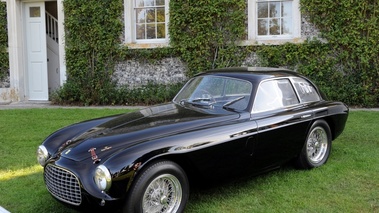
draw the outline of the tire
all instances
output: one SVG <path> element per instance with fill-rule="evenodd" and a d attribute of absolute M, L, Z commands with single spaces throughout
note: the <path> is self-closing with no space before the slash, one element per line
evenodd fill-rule
<path fill-rule="evenodd" d="M 126 201 L 123 208 L 123 212 L 133 213 L 146 212 L 155 212 L 170 213 L 183 212 L 189 196 L 189 185 L 187 177 L 182 168 L 177 164 L 171 161 L 158 161 L 149 165 L 141 171 L 141 173 L 137 176 L 132 184 L 125 201 Z"/>
<path fill-rule="evenodd" d="M 297 167 L 301 169 L 310 169 L 321 166 L 326 163 L 330 155 L 331 149 L 331 131 L 329 126 L 326 121 L 322 120 L 316 120 L 312 125 L 309 131 L 303 148 L 301 152 L 296 161 Z"/>

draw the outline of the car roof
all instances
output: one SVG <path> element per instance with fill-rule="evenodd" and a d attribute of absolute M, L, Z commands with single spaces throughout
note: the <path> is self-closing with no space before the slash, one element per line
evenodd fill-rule
<path fill-rule="evenodd" d="M 198 76 L 210 75 L 214 75 L 228 77 L 233 77 L 248 80 L 252 82 L 258 82 L 267 79 L 275 78 L 280 77 L 304 77 L 299 74 L 293 71 L 283 68 L 261 67 L 230 67 L 232 68 L 227 68 L 215 69 L 204 72 L 197 75 Z"/>

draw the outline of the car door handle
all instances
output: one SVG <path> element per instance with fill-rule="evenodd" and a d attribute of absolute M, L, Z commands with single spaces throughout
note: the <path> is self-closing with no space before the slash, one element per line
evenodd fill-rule
<path fill-rule="evenodd" d="M 304 114 L 306 115 L 302 115 L 301 118 L 302 119 L 308 118 L 312 116 L 311 114 Z"/>

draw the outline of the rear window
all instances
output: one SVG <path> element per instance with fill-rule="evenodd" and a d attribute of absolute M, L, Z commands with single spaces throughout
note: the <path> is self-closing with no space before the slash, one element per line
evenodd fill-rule
<path fill-rule="evenodd" d="M 320 99 L 320 97 L 317 91 L 312 84 L 304 79 L 300 78 L 294 78 L 293 81 L 295 89 L 298 94 L 301 101 L 302 102 L 310 102 L 319 101 Z"/>

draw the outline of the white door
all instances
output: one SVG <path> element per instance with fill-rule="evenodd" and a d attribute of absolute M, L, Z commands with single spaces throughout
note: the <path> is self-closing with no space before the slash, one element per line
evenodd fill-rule
<path fill-rule="evenodd" d="M 48 88 L 47 65 L 46 40 L 45 25 L 45 9 L 44 2 L 38 2 L 36 3 L 25 3 L 24 12 L 25 22 L 27 63 L 26 72 L 28 87 L 29 100 L 48 100 Z"/>

